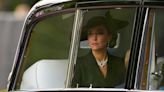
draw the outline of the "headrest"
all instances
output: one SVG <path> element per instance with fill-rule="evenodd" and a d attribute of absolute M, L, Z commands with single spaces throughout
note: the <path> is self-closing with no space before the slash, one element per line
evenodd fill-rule
<path fill-rule="evenodd" d="M 67 72 L 68 60 L 64 60 L 60 59 L 62 60 L 58 59 L 60 60 L 41 60 L 37 62 L 30 67 L 25 71 L 23 75 L 20 89 L 22 90 L 23 88 L 23 90 L 28 89 L 41 89 L 58 88 L 64 88 L 65 86 L 65 81 Z"/>

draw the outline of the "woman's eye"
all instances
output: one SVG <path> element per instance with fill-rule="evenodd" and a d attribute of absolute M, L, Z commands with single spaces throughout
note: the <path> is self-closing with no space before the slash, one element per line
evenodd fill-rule
<path fill-rule="evenodd" d="M 97 32 L 95 33 L 89 32 L 88 35 L 104 35 L 106 33 L 102 32 Z"/>

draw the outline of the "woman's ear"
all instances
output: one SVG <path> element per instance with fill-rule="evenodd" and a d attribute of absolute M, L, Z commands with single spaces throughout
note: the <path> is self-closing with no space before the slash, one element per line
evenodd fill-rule
<path fill-rule="evenodd" d="M 109 48 L 113 48 L 116 44 L 117 37 L 117 33 L 114 33 L 110 35 L 109 38 Z"/>

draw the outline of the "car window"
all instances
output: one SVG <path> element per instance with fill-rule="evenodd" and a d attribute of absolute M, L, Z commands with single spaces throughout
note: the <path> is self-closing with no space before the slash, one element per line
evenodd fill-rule
<path fill-rule="evenodd" d="M 74 19 L 74 13 L 69 12 L 67 13 L 62 13 L 54 15 L 52 13 L 51 16 L 46 16 L 45 18 L 41 18 L 41 20 L 31 29 L 33 30 L 25 30 L 27 31 L 31 31 L 25 52 L 24 57 L 23 55 L 22 65 L 21 65 L 19 74 L 17 79 L 16 88 L 21 90 L 26 89 L 37 89 L 58 88 L 64 88 L 65 86 L 65 82 L 67 71 L 69 53 L 71 42 L 72 31 Z"/>
<path fill-rule="evenodd" d="M 139 61 L 140 63 L 140 67 L 138 72 L 139 72 L 138 76 L 141 76 L 136 79 L 141 80 L 137 82 L 139 86 L 140 85 L 138 88 L 140 89 L 149 90 L 164 90 L 164 78 L 163 80 L 164 72 L 164 48 L 163 41 L 164 37 L 163 26 L 164 20 L 163 15 L 164 17 L 163 9 L 150 9 L 148 15 L 144 32 L 141 52 Z"/>
<path fill-rule="evenodd" d="M 134 8 L 109 8 L 107 9 L 103 9 L 83 10 L 83 21 L 82 23 L 80 40 L 78 49 L 78 53 L 76 61 L 74 65 L 75 66 L 74 71 L 74 76 L 72 79 L 72 87 L 84 87 L 91 88 L 89 87 L 98 88 L 105 88 L 103 87 L 111 88 L 115 87 L 120 88 L 124 88 L 126 72 L 127 66 L 126 68 L 125 61 L 125 56 L 127 59 L 127 65 L 129 56 L 125 54 L 130 51 L 131 47 L 131 43 L 132 37 L 135 14 L 136 9 Z M 98 43 L 98 41 L 94 43 L 90 43 L 88 38 L 94 35 L 101 36 L 103 28 L 102 25 L 104 25 L 108 31 L 108 32 L 112 34 L 110 41 L 105 44 L 105 49 L 106 47 L 108 55 L 107 53 L 109 59 L 107 67 L 106 75 L 104 78 L 101 68 L 97 62 L 98 62 L 95 57 L 93 53 L 93 51 L 94 45 L 96 49 L 96 44 L 102 45 L 105 43 Z M 95 28 L 96 25 L 101 25 L 100 27 Z M 99 31 L 89 31 L 94 29 Z M 103 21 L 100 20 L 102 19 Z M 109 26 L 109 31 L 108 29 Z"/>

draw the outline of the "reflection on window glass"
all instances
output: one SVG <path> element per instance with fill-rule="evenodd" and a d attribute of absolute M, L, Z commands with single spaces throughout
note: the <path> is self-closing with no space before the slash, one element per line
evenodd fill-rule
<path fill-rule="evenodd" d="M 84 87 L 111 88 L 115 87 L 122 88 L 124 87 L 125 78 L 126 74 L 125 55 L 127 53 L 131 52 L 130 51 L 130 47 L 132 32 L 133 25 L 135 12 L 135 8 L 128 8 L 124 9 L 107 9 L 91 10 L 85 11 L 84 9 L 84 18 L 82 27 L 81 31 L 80 44 L 78 51 L 78 55 L 75 66 L 74 71 L 74 76 L 72 80 L 72 87 Z M 127 60 L 128 60 L 129 57 L 128 53 L 126 59 Z M 128 61 L 126 61 L 126 65 L 128 62 Z"/>
<path fill-rule="evenodd" d="M 156 58 L 153 63 L 153 61 L 152 60 L 151 66 L 152 66 L 150 70 L 152 70 L 149 72 L 153 72 L 150 74 L 152 74 L 151 81 L 154 81 L 149 83 L 152 83 L 149 85 L 151 85 L 149 89 L 151 89 L 164 90 L 164 45 L 163 41 L 164 37 L 164 30 L 163 32 L 164 26 L 163 27 L 164 21 L 164 16 L 163 18 L 164 14 L 163 9 L 156 9 L 155 14 L 155 19 L 154 23 L 155 21 L 154 30 L 154 42 L 152 43 L 156 44 L 154 46 L 154 50 L 155 48 L 154 54 Z M 152 87 L 154 86 L 155 88 Z"/>
<path fill-rule="evenodd" d="M 31 35 L 29 39 L 28 45 L 26 49 L 20 73 L 17 82 L 16 88 L 19 89 L 38 89 L 43 88 L 41 89 L 50 88 L 58 88 L 63 87 L 66 85 L 64 84 L 66 77 L 66 73 L 68 61 L 69 51 L 70 47 L 72 30 L 74 19 L 74 13 L 70 13 L 66 14 L 59 14 L 55 16 L 46 17 L 46 18 L 37 23 L 33 29 L 32 30 Z M 29 77 L 30 78 L 32 79 L 30 81 Z"/>
<path fill-rule="evenodd" d="M 164 46 L 163 42 L 162 42 L 164 38 L 164 34 L 163 30 L 164 28 L 163 23 L 164 25 L 164 20 L 163 15 L 164 17 L 163 9 L 151 9 L 149 13 L 148 19 L 147 22 L 148 22 L 147 25 L 145 32 L 143 43 L 143 46 L 141 52 L 140 66 L 142 66 L 140 70 L 141 76 L 141 83 L 139 88 L 141 89 L 150 90 L 164 90 Z"/>
<path fill-rule="evenodd" d="M 148 89 L 148 77 L 146 77 L 150 75 L 148 73 L 149 61 L 155 58 L 153 56 L 151 57 L 149 56 L 149 52 L 152 56 L 153 49 L 150 48 L 153 48 L 153 45 L 150 43 L 154 40 L 150 39 L 152 36 L 153 35 L 151 35 L 153 31 L 152 32 L 153 24 L 153 19 L 154 13 L 152 10 L 149 14 L 148 19 L 147 17 L 148 24 L 147 22 L 146 27 L 144 31 L 144 38 L 142 44 L 142 48 L 141 52 L 140 61 L 139 72 L 138 70 L 139 74 L 136 76 L 138 76 L 137 80 L 141 80 L 141 83 L 140 81 L 136 81 L 138 82 L 137 87 L 138 85 L 140 89 Z"/>

